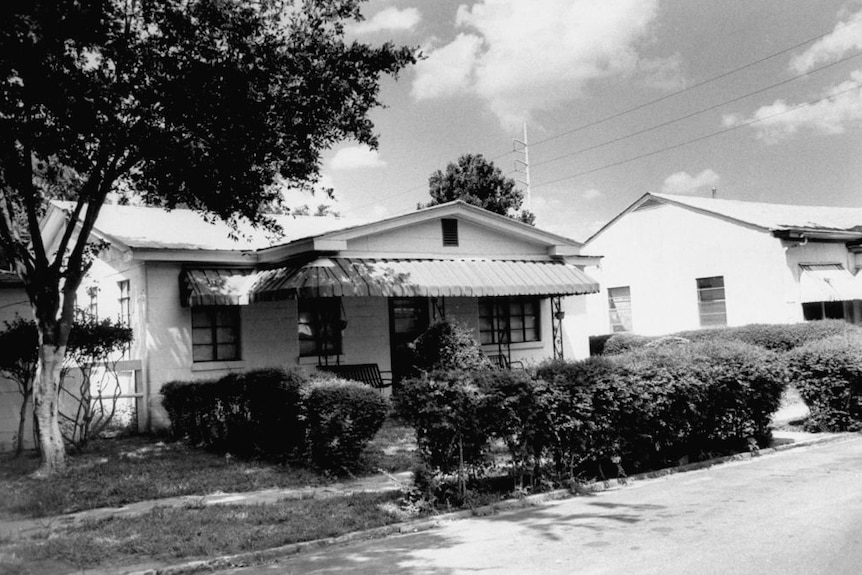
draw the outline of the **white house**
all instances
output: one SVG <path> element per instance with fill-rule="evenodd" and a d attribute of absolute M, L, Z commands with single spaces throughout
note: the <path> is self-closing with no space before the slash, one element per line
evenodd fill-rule
<path fill-rule="evenodd" d="M 601 282 L 602 292 L 587 296 L 592 335 L 624 331 L 653 335 L 712 326 L 736 326 L 751 323 L 788 323 L 827 318 L 841 318 L 854 323 L 862 323 L 862 276 L 857 276 L 862 260 L 862 209 L 775 204 L 646 193 L 587 240 L 585 252 L 603 255 L 600 265 L 587 271 Z"/>
<path fill-rule="evenodd" d="M 437 317 L 446 316 L 472 327 L 487 354 L 504 363 L 537 361 L 552 357 L 580 358 L 589 354 L 585 294 L 598 291 L 598 284 L 582 270 L 597 259 L 580 255 L 580 243 L 460 202 L 454 202 L 368 223 L 329 217 L 277 217 L 285 235 L 277 238 L 246 228 L 233 233 L 225 223 L 208 223 L 192 211 L 104 205 L 92 236 L 107 243 L 78 293 L 78 307 L 96 316 L 119 318 L 133 327 L 136 339 L 122 368 L 132 375 L 125 394 L 137 400 L 140 427 L 154 429 L 165 425 L 158 389 L 167 381 L 217 377 L 231 371 L 286 365 L 375 365 L 384 379 L 397 384 L 405 369 L 403 349 Z M 54 203 L 42 224 L 47 246 L 55 243 L 72 209 L 70 204 Z"/>
<path fill-rule="evenodd" d="M 22 396 L 15 381 L 0 377 L 0 451 L 13 449 L 17 435 Z M 12 322 L 16 317 L 31 318 L 30 305 L 22 283 L 17 277 L 15 273 L 5 270 L 0 270 L 0 330 L 5 328 L 4 322 Z M 27 426 L 25 430 L 25 444 L 29 447 L 33 446 L 32 437 L 32 416 L 27 421 Z"/>

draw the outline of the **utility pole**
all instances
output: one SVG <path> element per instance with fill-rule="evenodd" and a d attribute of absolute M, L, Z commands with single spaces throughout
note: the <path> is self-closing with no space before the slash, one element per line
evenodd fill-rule
<path fill-rule="evenodd" d="M 516 139 L 513 140 L 513 152 L 523 153 L 523 160 L 517 157 L 514 162 L 516 174 L 523 175 L 524 179 L 515 179 L 526 186 L 525 201 L 527 211 L 532 211 L 531 198 L 531 188 L 529 164 L 529 151 L 528 144 L 527 123 L 524 121 L 523 130 L 523 141 Z"/>

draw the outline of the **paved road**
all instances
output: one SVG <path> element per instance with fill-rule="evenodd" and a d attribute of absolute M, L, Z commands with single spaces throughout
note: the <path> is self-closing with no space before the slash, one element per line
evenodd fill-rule
<path fill-rule="evenodd" d="M 862 438 L 854 437 L 846 441 L 763 456 L 756 459 L 639 483 L 622 489 L 483 518 L 449 522 L 431 531 L 322 549 L 266 566 L 231 570 L 234 575 L 286 573 L 415 574 L 496 573 L 616 573 L 781 574 L 862 574 Z"/>

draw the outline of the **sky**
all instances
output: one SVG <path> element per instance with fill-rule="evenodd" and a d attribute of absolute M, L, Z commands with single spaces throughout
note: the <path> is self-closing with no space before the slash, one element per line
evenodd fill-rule
<path fill-rule="evenodd" d="M 421 49 L 422 59 L 395 79 L 384 78 L 379 95 L 385 106 L 370 114 L 380 141 L 375 151 L 347 140 L 326 153 L 322 166 L 323 183 L 335 189 L 335 209 L 347 217 L 383 217 L 409 211 L 428 199 L 428 177 L 465 153 L 483 154 L 511 178 L 523 181 L 524 142 L 526 124 L 531 187 L 528 199 L 538 227 L 581 241 L 646 192 L 699 195 L 738 200 L 815 205 L 862 207 L 862 0 L 475 0 L 369 0 L 363 7 L 364 21 L 347 29 L 349 38 L 375 45 L 388 41 Z M 317 206 L 323 197 L 287 199 Z"/>

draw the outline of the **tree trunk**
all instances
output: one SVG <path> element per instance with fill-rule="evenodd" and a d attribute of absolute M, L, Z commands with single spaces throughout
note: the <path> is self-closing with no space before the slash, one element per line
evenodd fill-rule
<path fill-rule="evenodd" d="M 34 387 L 34 418 L 39 430 L 39 445 L 41 457 L 41 463 L 33 477 L 47 477 L 65 470 L 66 458 L 64 444 L 59 425 L 59 394 L 60 372 L 65 354 L 66 347 L 49 344 L 41 344 L 39 352 L 39 362 Z"/>
<path fill-rule="evenodd" d="M 25 444 L 24 436 L 26 425 L 26 418 L 29 410 L 31 397 L 33 392 L 31 383 L 30 388 L 23 396 L 22 406 L 21 407 L 19 417 L 19 426 L 17 438 L 17 443 L 15 453 L 16 457 L 20 456 L 24 450 L 24 442 Z"/>

